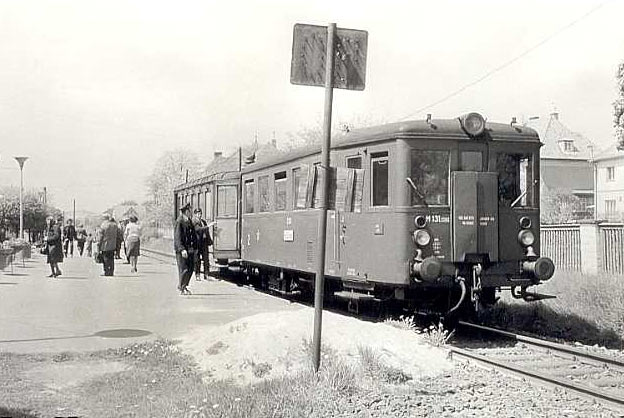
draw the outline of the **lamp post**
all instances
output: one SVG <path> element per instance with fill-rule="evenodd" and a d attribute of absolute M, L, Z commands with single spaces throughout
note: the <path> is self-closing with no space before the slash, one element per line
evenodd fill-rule
<path fill-rule="evenodd" d="M 20 167 L 20 230 L 19 235 L 21 239 L 24 239 L 24 235 L 23 214 L 23 168 L 24 164 L 28 157 L 14 157 L 18 163 Z"/>

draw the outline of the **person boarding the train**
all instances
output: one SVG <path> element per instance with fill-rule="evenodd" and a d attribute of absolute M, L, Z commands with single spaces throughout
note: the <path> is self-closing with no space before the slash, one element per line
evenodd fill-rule
<path fill-rule="evenodd" d="M 192 294 L 188 289 L 189 282 L 194 270 L 195 254 L 197 250 L 197 234 L 191 218 L 191 207 L 188 203 L 180 208 L 180 214 L 176 221 L 174 237 L 174 247 L 179 275 L 179 282 L 178 289 L 181 295 Z"/>
<path fill-rule="evenodd" d="M 209 231 L 210 226 L 208 225 L 207 221 L 202 218 L 202 210 L 199 208 L 195 208 L 192 220 L 197 236 L 197 250 L 195 260 L 195 276 L 196 280 L 200 281 L 200 274 L 202 263 L 203 262 L 204 271 L 203 276 L 204 280 L 208 280 L 209 266 L 209 248 L 212 244 L 212 240 Z"/>

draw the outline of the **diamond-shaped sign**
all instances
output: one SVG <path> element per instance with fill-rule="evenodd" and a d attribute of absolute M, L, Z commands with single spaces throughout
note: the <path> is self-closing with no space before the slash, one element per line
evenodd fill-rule
<path fill-rule="evenodd" d="M 327 27 L 313 25 L 295 24 L 293 36 L 293 49 L 291 65 L 291 83 L 300 85 L 325 86 L 325 67 L 327 43 Z M 336 33 L 333 87 L 338 88 L 356 90 L 364 90 L 365 84 L 367 41 L 368 35 L 367 31 L 337 28 Z"/>

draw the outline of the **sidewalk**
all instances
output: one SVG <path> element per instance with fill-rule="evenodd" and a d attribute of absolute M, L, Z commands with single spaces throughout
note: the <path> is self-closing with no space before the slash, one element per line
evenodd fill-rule
<path fill-rule="evenodd" d="M 115 277 L 101 277 L 102 267 L 90 258 L 69 257 L 60 265 L 63 275 L 57 278 L 48 278 L 49 267 L 45 262 L 45 256 L 34 254 L 32 259 L 15 263 L 13 275 L 10 268 L 0 272 L 0 351 L 22 352 L 59 351 L 84 351 L 123 346 L 133 342 L 160 337 L 175 339 L 199 326 L 219 325 L 256 313 L 299 308 L 286 301 L 275 298 L 223 281 L 196 281 L 192 278 L 190 286 L 192 296 L 180 296 L 177 290 L 177 270 L 176 265 L 140 256 L 137 274 L 130 273 L 130 266 L 116 259 Z"/>

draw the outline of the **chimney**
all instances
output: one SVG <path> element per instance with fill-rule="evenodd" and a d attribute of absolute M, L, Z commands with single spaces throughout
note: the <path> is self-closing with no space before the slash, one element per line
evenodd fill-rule
<path fill-rule="evenodd" d="M 220 151 L 215 151 L 214 154 L 214 159 L 217 159 L 223 156 L 221 155 L 224 154 Z"/>

